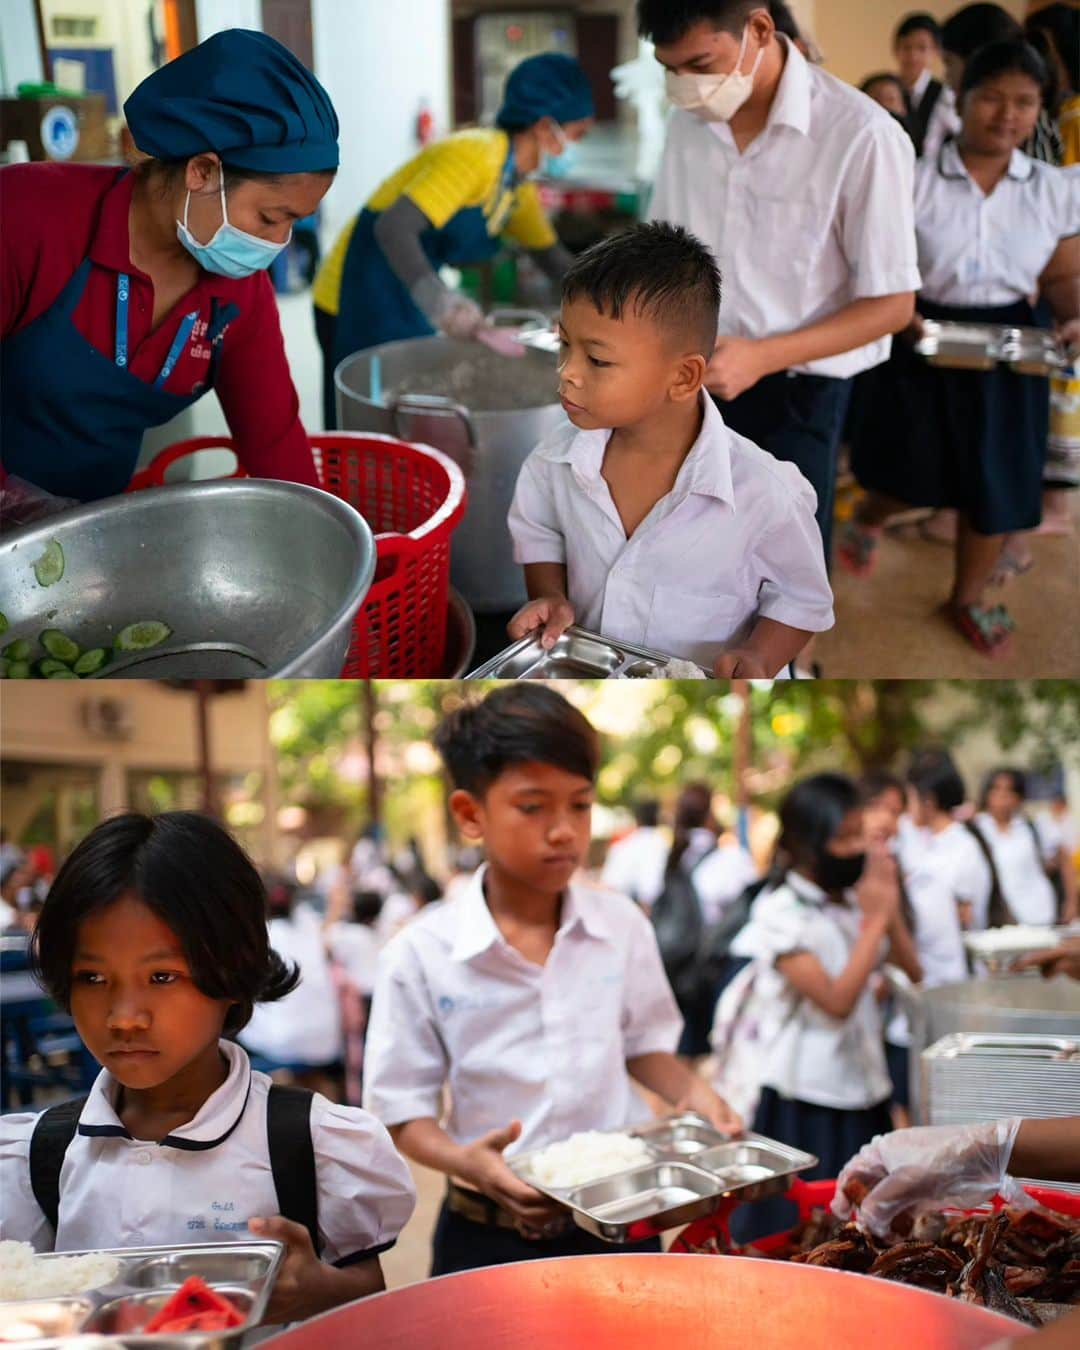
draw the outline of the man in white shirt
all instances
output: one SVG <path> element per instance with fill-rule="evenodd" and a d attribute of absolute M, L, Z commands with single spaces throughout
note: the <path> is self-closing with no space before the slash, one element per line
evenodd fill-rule
<path fill-rule="evenodd" d="M 668 91 L 675 104 L 651 210 L 652 217 L 686 226 L 713 247 L 725 287 L 718 339 L 706 382 L 732 428 L 778 457 L 796 464 L 817 492 L 817 516 L 828 558 L 834 501 L 837 452 L 854 376 L 888 359 L 892 335 L 909 325 L 919 284 L 912 205 L 913 148 L 903 129 L 880 106 L 806 60 L 776 29 L 767 9 L 751 0 L 638 0 L 639 28 L 668 72 Z"/>

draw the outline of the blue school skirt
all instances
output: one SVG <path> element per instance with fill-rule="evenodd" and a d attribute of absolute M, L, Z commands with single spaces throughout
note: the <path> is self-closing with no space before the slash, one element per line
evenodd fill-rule
<path fill-rule="evenodd" d="M 978 533 L 991 536 L 1035 529 L 1041 521 L 1042 483 L 1049 427 L 1049 381 L 1044 378 L 1020 375 L 1003 365 L 987 372 L 946 369 L 930 365 L 905 338 L 896 338 L 890 361 L 867 374 L 860 396 L 860 412 L 852 452 L 852 468 L 860 485 L 917 507 L 954 508 L 964 513 Z M 1025 302 L 1002 308 L 953 308 L 920 301 L 918 309 L 922 317 L 942 321 L 1037 327 L 1036 312 Z"/>

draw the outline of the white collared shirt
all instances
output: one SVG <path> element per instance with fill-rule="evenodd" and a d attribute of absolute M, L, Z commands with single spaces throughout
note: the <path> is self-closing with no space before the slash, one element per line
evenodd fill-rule
<path fill-rule="evenodd" d="M 753 904 L 750 920 L 731 945 L 732 954 L 754 960 L 753 1001 L 757 1015 L 744 1021 L 741 1034 L 757 1042 L 741 1048 L 758 1060 L 761 1086 L 770 1086 L 784 1097 L 845 1110 L 866 1109 L 890 1098 L 892 1089 L 884 1055 L 882 1014 L 869 978 L 849 1016 L 843 1019 L 830 1016 L 809 999 L 797 995 L 774 964 L 781 957 L 803 951 L 815 956 L 830 977 L 837 978 L 846 967 L 863 925 L 862 911 L 851 895 L 843 905 L 828 901 L 820 888 L 791 871 L 781 885 L 765 892 Z M 882 942 L 882 960 L 888 947 Z"/>
<path fill-rule="evenodd" d="M 552 431 L 524 463 L 508 520 L 518 564 L 561 563 L 567 566 L 569 595 L 579 625 L 614 639 L 632 642 L 711 668 L 720 652 L 744 639 L 760 616 L 808 631 L 825 631 L 833 625 L 832 597 L 815 516 L 816 494 L 795 466 L 780 461 L 729 429 L 711 399 L 703 396 L 704 418 L 701 432 L 681 468 L 672 491 L 659 501 L 628 541 L 602 470 L 610 430 L 578 431 L 568 423 Z"/>
<path fill-rule="evenodd" d="M 542 1146 L 584 1130 L 617 1130 L 649 1118 L 649 1110 L 632 1086 L 625 1064 L 631 1057 L 675 1050 L 682 1026 L 649 919 L 627 898 L 573 883 L 568 888 L 554 945 L 544 967 L 529 962 L 503 939 L 485 902 L 482 867 L 452 904 L 430 904 L 381 954 L 365 1055 L 364 1104 L 389 1126 L 417 1118 L 441 1118 L 444 1086 L 449 1086 L 450 1114 L 444 1128 L 457 1143 L 468 1143 L 519 1118 L 524 1130 L 507 1154 Z"/>
<path fill-rule="evenodd" d="M 857 300 L 919 290 L 911 194 L 914 153 L 910 138 L 889 113 L 864 95 L 808 61 L 784 38 L 786 66 L 764 130 L 740 155 L 728 124 L 710 124 L 685 109 L 672 112 L 649 215 L 686 227 L 711 247 L 721 267 L 723 288 L 719 333 L 760 339 L 797 330 L 827 318 Z M 891 340 L 887 336 L 865 347 L 795 367 L 798 372 L 848 379 L 889 359 Z"/>
<path fill-rule="evenodd" d="M 629 835 L 616 841 L 610 846 L 603 865 L 602 878 L 604 884 L 613 890 L 629 896 L 646 909 L 650 908 L 663 889 L 665 868 L 671 845 L 668 833 L 659 827 L 638 827 Z"/>
<path fill-rule="evenodd" d="M 758 879 L 758 870 L 749 853 L 739 844 L 731 840 L 719 844 L 692 869 L 691 879 L 698 898 L 706 927 L 710 927 L 720 920 L 725 909 L 738 898 L 749 885 Z"/>
<path fill-rule="evenodd" d="M 96 1078 L 61 1168 L 58 1229 L 55 1238 L 31 1191 L 28 1155 L 37 1114 L 22 1113 L 0 1116 L 0 1238 L 28 1241 L 40 1252 L 247 1240 L 249 1218 L 272 1216 L 280 1212 L 268 1153 L 266 1105 L 271 1079 L 253 1070 L 241 1047 L 222 1040 L 220 1048 L 230 1063 L 227 1079 L 205 1102 L 191 1121 L 160 1142 L 132 1139 L 115 1112 L 118 1083 L 106 1069 Z M 314 1093 L 310 1121 L 316 1168 L 321 1258 L 332 1263 L 363 1254 L 374 1255 L 392 1245 L 412 1213 L 416 1195 L 409 1171 L 382 1125 L 366 1111 L 335 1104 Z"/>
<path fill-rule="evenodd" d="M 963 307 L 1001 307 L 1031 298 L 1038 289 L 1039 279 L 1062 239 L 1080 233 L 1080 170 L 1067 170 L 1034 161 L 1019 150 L 1014 150 L 1008 172 L 988 197 L 968 173 L 955 141 L 949 141 L 935 158 L 925 158 L 917 165 L 915 183 L 915 212 L 923 297 L 933 303 Z"/>
<path fill-rule="evenodd" d="M 1043 865 L 1042 849 L 1036 831 L 1026 818 L 1017 815 L 1006 827 L 1000 827 L 989 813 L 980 812 L 974 822 L 991 849 L 1002 893 L 1017 923 L 1035 926 L 1053 925 L 1057 918 L 1057 898 Z"/>
<path fill-rule="evenodd" d="M 901 861 L 914 896 L 925 885 L 942 886 L 950 896 L 955 906 L 972 905 L 971 932 L 986 929 L 992 884 L 990 868 L 978 844 L 964 824 L 955 820 L 939 833 L 921 830 L 907 838 L 901 836 Z"/>
<path fill-rule="evenodd" d="M 962 126 L 957 106 L 956 96 L 951 88 L 946 84 L 931 114 L 923 144 L 922 159 L 934 161 L 947 140 L 958 135 Z"/>
<path fill-rule="evenodd" d="M 240 1034 L 241 1043 L 252 1053 L 286 1064 L 325 1065 L 339 1061 L 343 1052 L 342 1016 L 331 972 L 321 918 L 309 904 L 298 904 L 290 917 L 271 919 L 268 924 L 270 944 L 286 962 L 298 965 L 301 981 L 293 992 L 277 1002 L 256 1005 L 252 1018 Z"/>

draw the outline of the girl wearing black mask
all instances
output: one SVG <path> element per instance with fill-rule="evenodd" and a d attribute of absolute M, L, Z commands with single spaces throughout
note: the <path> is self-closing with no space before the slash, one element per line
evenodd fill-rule
<path fill-rule="evenodd" d="M 770 884 L 754 904 L 750 921 L 733 943 L 732 954 L 752 959 L 740 989 L 729 988 L 727 1014 L 735 1002 L 743 1002 L 742 1015 L 733 1014 L 731 1035 L 742 1041 L 740 1059 L 759 1065 L 759 1092 L 753 1130 L 815 1154 L 820 1161 L 807 1178 L 834 1178 L 847 1160 L 876 1135 L 889 1130 L 892 1088 L 884 1054 L 882 1016 L 875 973 L 885 960 L 892 960 L 918 978 L 917 958 L 902 917 L 896 864 L 883 842 L 867 842 L 858 791 L 850 778 L 821 773 L 794 786 L 780 808 L 781 829 Z M 768 1201 L 739 1210 L 731 1229 L 741 1241 L 784 1227 L 790 1216 Z"/>

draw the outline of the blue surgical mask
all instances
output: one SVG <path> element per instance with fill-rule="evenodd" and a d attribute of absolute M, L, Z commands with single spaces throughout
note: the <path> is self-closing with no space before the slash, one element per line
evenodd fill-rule
<path fill-rule="evenodd" d="M 558 124 L 554 124 L 562 146 L 559 155 L 544 154 L 541 174 L 545 177 L 554 179 L 567 178 L 578 162 L 578 146 L 569 140 Z"/>
<path fill-rule="evenodd" d="M 293 233 L 282 243 L 273 243 L 243 231 L 228 222 L 223 172 L 220 179 L 221 206 L 223 222 L 209 241 L 204 244 L 195 239 L 187 226 L 191 192 L 186 196 L 183 222 L 177 220 L 177 235 L 179 240 L 200 265 L 207 271 L 235 279 L 246 277 L 267 268 L 289 244 Z"/>

